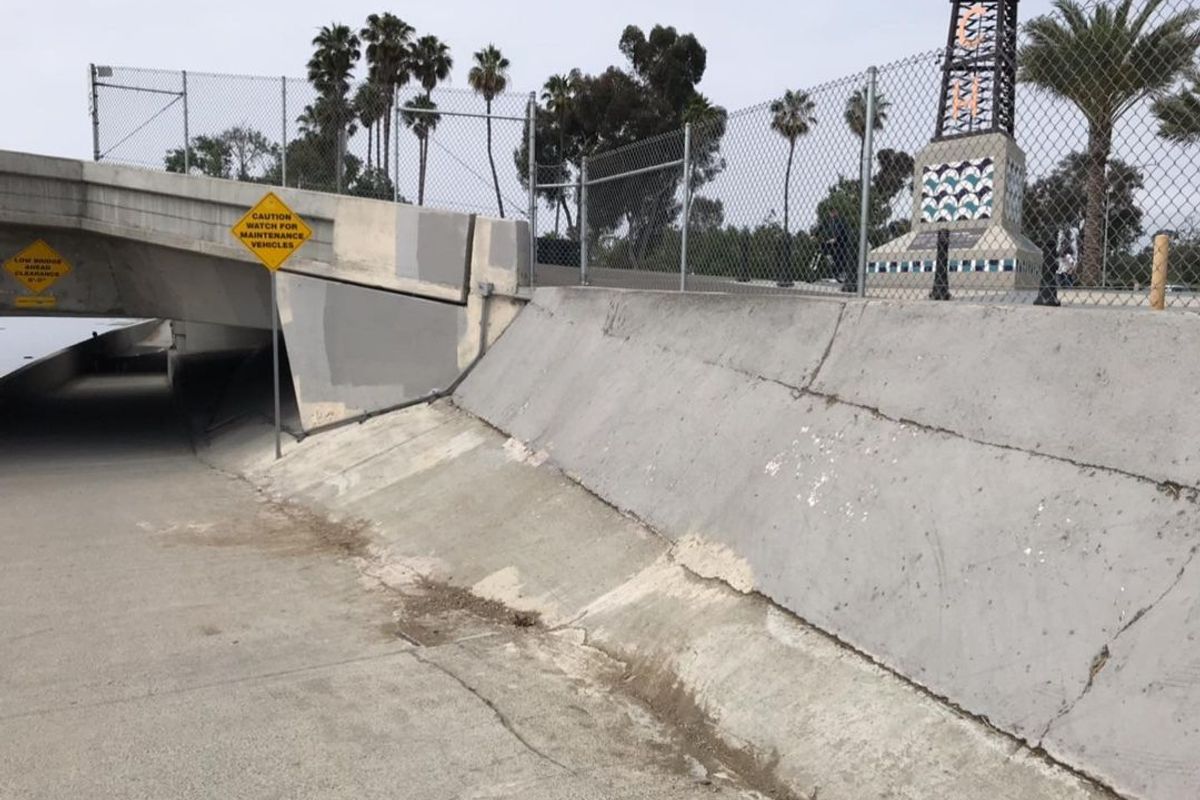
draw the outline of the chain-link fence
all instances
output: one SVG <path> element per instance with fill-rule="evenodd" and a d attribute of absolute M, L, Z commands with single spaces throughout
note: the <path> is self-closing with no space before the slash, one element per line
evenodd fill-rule
<path fill-rule="evenodd" d="M 553 225 L 540 215 L 539 281 L 696 290 L 857 294 L 870 297 L 1200 308 L 1200 160 L 1199 11 L 1186 0 L 1116 0 L 1066 5 L 1018 27 L 1015 4 L 997 0 L 957 3 L 948 46 L 729 115 L 717 111 L 680 131 L 562 166 L 538 168 L 553 190 L 538 192 L 540 209 L 557 207 Z"/>
<path fill-rule="evenodd" d="M 474 91 L 439 88 L 427 93 L 411 84 L 392 91 L 367 82 L 352 86 L 344 97 L 321 96 L 308 80 L 97 66 L 90 68 L 94 158 L 98 161 L 273 185 L 391 200 L 496 217 L 528 218 L 527 169 L 519 166 L 530 102 L 530 96 L 506 93 L 488 100 Z"/>

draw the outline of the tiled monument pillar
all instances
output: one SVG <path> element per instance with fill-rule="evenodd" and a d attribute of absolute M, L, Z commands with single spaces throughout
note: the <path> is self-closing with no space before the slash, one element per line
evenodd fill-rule
<path fill-rule="evenodd" d="M 1025 155 L 1014 139 L 1018 0 L 951 0 L 953 8 L 949 41 L 942 79 L 942 92 L 935 139 L 915 157 L 913 231 L 871 251 L 868 266 L 870 287 L 921 287 L 932 286 L 939 230 L 950 230 L 950 281 L 955 288 L 1037 289 L 1043 255 L 1022 233 L 1022 205 L 1026 176 Z"/>

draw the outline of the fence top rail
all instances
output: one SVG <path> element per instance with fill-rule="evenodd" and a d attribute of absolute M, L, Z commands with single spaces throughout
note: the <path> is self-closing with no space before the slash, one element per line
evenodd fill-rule
<path fill-rule="evenodd" d="M 680 159 L 663 163 L 614 175 L 609 175 L 598 178 L 588 178 L 587 185 L 592 186 L 674 168 L 681 167 L 684 163 L 684 159 Z"/>
<path fill-rule="evenodd" d="M 217 72 L 118 65 L 97 62 L 94 65 L 97 70 L 104 69 L 119 73 L 162 77 L 179 76 L 186 72 L 189 78 L 220 80 L 224 79 L 229 80 L 278 83 L 282 81 L 304 84 L 310 83 L 308 78 L 300 75 L 266 75 L 230 72 Z M 472 89 L 447 86 L 439 86 L 432 91 L 433 96 L 449 96 L 478 97 L 478 93 Z M 530 96 L 529 92 L 508 91 L 496 94 L 493 102 L 516 102 L 527 103 Z M 412 83 L 399 87 L 402 93 L 417 95 L 424 94 L 424 90 Z"/>

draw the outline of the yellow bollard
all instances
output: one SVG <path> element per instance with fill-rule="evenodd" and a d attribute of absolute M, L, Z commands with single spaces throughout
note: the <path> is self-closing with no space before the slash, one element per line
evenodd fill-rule
<path fill-rule="evenodd" d="M 1159 233 L 1154 239 L 1153 272 L 1151 287 L 1150 302 L 1152 309 L 1160 311 L 1165 309 L 1169 270 L 1169 257 L 1171 236 L 1167 233 Z"/>

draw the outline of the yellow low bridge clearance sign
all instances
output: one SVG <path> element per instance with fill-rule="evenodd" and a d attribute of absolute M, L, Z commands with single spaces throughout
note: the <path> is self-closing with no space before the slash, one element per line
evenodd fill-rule
<path fill-rule="evenodd" d="M 234 226 L 231 232 L 272 271 L 276 271 L 314 235 L 312 229 L 281 200 L 273 193 L 269 193 Z"/>
<path fill-rule="evenodd" d="M 39 295 L 48 289 L 59 280 L 71 272 L 71 265 L 56 251 L 44 241 L 39 239 L 4 263 L 4 269 L 11 274 L 29 291 L 35 295 Z"/>

